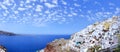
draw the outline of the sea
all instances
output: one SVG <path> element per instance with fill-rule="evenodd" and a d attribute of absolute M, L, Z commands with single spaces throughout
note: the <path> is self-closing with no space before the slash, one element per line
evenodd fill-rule
<path fill-rule="evenodd" d="M 70 37 L 70 35 L 22 35 L 20 36 L 0 36 L 0 45 L 4 46 L 7 50 L 7 52 L 37 52 L 35 51 L 40 50 L 46 47 L 46 45 L 56 39 L 65 38 L 65 39 L 69 39 Z"/>

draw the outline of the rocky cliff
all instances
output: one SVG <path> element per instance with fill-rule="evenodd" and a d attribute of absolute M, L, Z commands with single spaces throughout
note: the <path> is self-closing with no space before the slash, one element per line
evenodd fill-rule
<path fill-rule="evenodd" d="M 115 17 L 109 18 L 109 19 L 102 22 L 96 22 L 95 24 L 91 25 L 90 25 L 84 29 L 79 32 L 76 33 L 72 35 L 70 39 L 69 40 L 59 39 L 61 40 L 56 40 L 48 44 L 46 48 L 43 50 L 38 52 L 104 52 L 106 51 L 111 52 L 115 51 L 113 49 L 117 47 L 119 43 L 118 39 L 120 38 L 118 37 L 120 33 L 120 17 L 116 16 Z"/>
<path fill-rule="evenodd" d="M 0 52 L 7 52 L 6 48 L 0 45 Z"/>

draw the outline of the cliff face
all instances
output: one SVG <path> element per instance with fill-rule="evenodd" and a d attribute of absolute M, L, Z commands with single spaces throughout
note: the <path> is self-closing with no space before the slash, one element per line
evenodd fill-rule
<path fill-rule="evenodd" d="M 67 45 L 65 44 L 68 43 L 68 40 L 62 39 L 58 40 L 56 40 L 51 43 L 49 43 L 46 47 L 44 52 L 61 52 L 68 51 L 63 49 L 62 50 L 62 46 L 63 46 Z"/>
<path fill-rule="evenodd" d="M 98 22 L 94 24 L 87 27 L 81 31 L 76 33 L 72 35 L 70 39 L 66 41 L 64 40 L 61 41 L 57 40 L 52 42 L 48 44 L 46 48 L 45 47 L 44 51 L 39 51 L 42 52 L 62 52 L 60 51 L 65 52 L 93 52 L 97 51 L 96 52 L 106 49 L 110 49 L 112 50 L 109 51 L 113 51 L 112 49 L 115 48 L 116 48 L 119 43 L 118 42 L 118 34 L 120 34 L 120 17 L 115 17 L 111 18 L 102 22 Z M 63 41 L 67 42 L 63 45 L 64 42 Z M 60 46 L 59 48 L 59 44 L 60 42 Z M 103 50 L 102 52 L 104 52 Z"/>

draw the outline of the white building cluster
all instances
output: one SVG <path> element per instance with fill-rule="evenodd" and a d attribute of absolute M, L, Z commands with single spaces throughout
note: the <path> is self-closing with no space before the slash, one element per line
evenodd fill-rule
<path fill-rule="evenodd" d="M 98 46 L 100 48 L 97 50 L 101 50 L 110 48 L 112 51 L 112 49 L 117 47 L 118 44 L 120 44 L 118 41 L 118 37 L 120 34 L 120 17 L 116 17 L 118 16 L 111 18 L 102 22 L 98 22 L 92 25 L 91 25 L 84 29 L 79 32 L 76 33 L 71 36 L 71 37 L 65 45 L 63 45 L 61 50 L 68 50 L 63 52 L 91 52 L 90 49 L 90 48 L 94 48 L 93 47 L 96 49 L 98 48 L 94 46 Z M 39 52 L 45 52 L 43 50 Z M 56 51 L 59 52 L 61 51 Z"/>
<path fill-rule="evenodd" d="M 88 49 L 95 46 L 95 45 L 100 46 L 100 49 L 99 50 L 103 49 L 112 48 L 118 44 L 118 39 L 117 34 L 119 34 L 120 32 L 120 17 L 115 17 L 111 18 L 107 20 L 102 22 L 98 22 L 92 25 L 91 25 L 79 32 L 78 32 L 71 36 L 71 39 L 70 39 L 68 44 L 66 45 L 71 47 L 70 48 L 74 49 L 72 50 L 77 50 L 77 52 L 87 52 Z"/>

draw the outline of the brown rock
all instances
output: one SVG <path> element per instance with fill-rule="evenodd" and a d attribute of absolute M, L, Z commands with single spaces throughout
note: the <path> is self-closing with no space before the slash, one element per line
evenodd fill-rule
<path fill-rule="evenodd" d="M 44 50 L 44 52 L 62 52 L 66 50 L 62 49 L 62 46 L 65 46 L 68 41 L 69 40 L 59 39 L 61 40 L 56 40 L 48 44 Z"/>
<path fill-rule="evenodd" d="M 0 45 L 0 52 L 7 52 L 6 48 Z"/>

